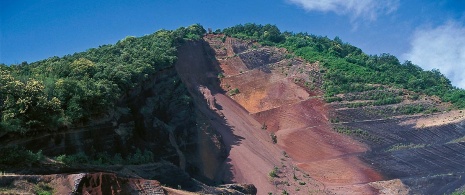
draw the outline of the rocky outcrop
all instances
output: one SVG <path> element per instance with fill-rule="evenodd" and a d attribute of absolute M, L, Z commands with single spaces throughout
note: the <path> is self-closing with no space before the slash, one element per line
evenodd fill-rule
<path fill-rule="evenodd" d="M 167 194 L 174 195 L 192 195 L 197 193 L 191 193 L 187 191 L 181 190 L 181 185 L 175 188 L 166 187 L 156 180 L 137 178 L 126 177 L 113 173 L 96 172 L 94 173 L 60 174 L 38 175 L 2 175 L 0 178 L 0 194 L 85 194 L 98 195 L 127 194 L 135 195 L 139 194 L 144 195 L 163 195 Z M 206 186 L 197 182 L 197 186 L 202 189 L 197 192 L 204 194 L 229 194 L 233 195 L 256 194 L 256 188 L 252 185 L 245 185 L 233 184 L 225 186 L 213 187 Z"/>

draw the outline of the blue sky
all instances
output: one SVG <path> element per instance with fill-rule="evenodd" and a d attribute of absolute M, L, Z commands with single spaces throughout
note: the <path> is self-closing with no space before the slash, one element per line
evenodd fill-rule
<path fill-rule="evenodd" d="M 152 33 L 160 29 L 174 29 L 200 22 L 205 28 L 218 29 L 249 22 L 263 24 L 275 24 L 283 31 L 304 32 L 333 38 L 337 35 L 344 41 L 361 48 L 365 52 L 369 54 L 389 53 L 398 56 L 401 61 L 409 60 L 427 70 L 438 69 L 452 80 L 457 87 L 465 88 L 465 1 L 459 0 L 292 0 L 139 0 L 76 0 L 0 0 L 0 63 L 11 64 L 20 63 L 24 61 L 31 62 L 54 56 L 61 56 L 105 44 L 112 44 L 128 35 L 139 36 Z"/>

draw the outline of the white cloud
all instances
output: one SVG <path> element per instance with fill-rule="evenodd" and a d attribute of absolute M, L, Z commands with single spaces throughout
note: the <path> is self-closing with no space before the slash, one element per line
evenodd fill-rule
<path fill-rule="evenodd" d="M 322 11 L 326 12 L 331 11 L 343 15 L 350 15 L 353 20 L 360 18 L 365 19 L 372 21 L 376 20 L 378 14 L 388 14 L 396 10 L 399 4 L 399 0 L 287 0 L 290 2 L 298 5 L 308 11 Z"/>
<path fill-rule="evenodd" d="M 434 28 L 419 29 L 414 34 L 411 43 L 411 47 L 409 51 L 401 57 L 408 60 L 409 60 L 426 70 L 438 69 L 451 80 L 452 84 L 465 90 L 465 27 L 463 24 L 456 22 L 450 21 L 445 24 Z"/>

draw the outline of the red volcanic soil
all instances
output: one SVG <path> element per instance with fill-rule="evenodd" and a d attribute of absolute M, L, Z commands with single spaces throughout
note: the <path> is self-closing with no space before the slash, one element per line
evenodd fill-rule
<path fill-rule="evenodd" d="M 181 47 L 176 67 L 181 77 L 188 87 L 197 91 L 190 91 L 197 101 L 206 104 L 220 116 L 222 120 L 213 120 L 212 125 L 222 135 L 224 143 L 228 146 L 229 156 L 217 171 L 216 180 L 225 182 L 252 183 L 258 188 L 258 195 L 285 190 L 291 194 L 326 193 L 349 194 L 377 194 L 379 190 L 369 186 L 370 182 L 382 180 L 382 176 L 358 158 L 358 155 L 368 150 L 366 146 L 348 137 L 335 132 L 328 121 L 328 108 L 321 97 L 321 92 L 318 88 L 318 83 L 312 83 L 309 77 L 310 73 L 318 71 L 318 65 L 308 64 L 299 59 L 284 59 L 285 50 L 268 47 L 249 48 L 256 43 L 229 38 L 223 43 L 220 35 L 208 35 L 204 38 L 207 43 L 190 42 Z M 217 62 L 210 62 L 204 58 L 210 48 L 216 53 Z M 239 94 L 230 96 L 228 91 L 238 88 Z M 277 144 L 274 144 L 270 135 L 274 133 L 277 137 Z M 278 174 L 275 178 L 269 175 L 274 168 Z M 225 77 L 218 80 L 217 76 L 220 71 Z"/>
<path fill-rule="evenodd" d="M 265 194 L 268 192 L 277 192 L 274 185 L 270 181 L 268 174 L 274 167 L 280 164 L 279 155 L 282 153 L 278 146 L 272 144 L 268 134 L 264 131 L 260 131 L 260 125 L 249 113 L 233 100 L 222 92 L 218 84 L 217 75 L 217 71 L 212 64 L 204 59 L 205 51 L 204 45 L 197 42 L 191 42 L 184 44 L 179 50 L 178 62 L 175 67 L 183 81 L 187 86 L 196 102 L 206 104 L 213 112 L 202 112 L 212 119 L 211 123 L 214 129 L 222 135 L 224 144 L 228 147 L 229 155 L 227 159 L 218 168 L 210 167 L 211 169 L 218 170 L 213 179 L 219 182 L 232 183 L 250 183 L 255 185 L 258 190 L 258 194 Z"/>

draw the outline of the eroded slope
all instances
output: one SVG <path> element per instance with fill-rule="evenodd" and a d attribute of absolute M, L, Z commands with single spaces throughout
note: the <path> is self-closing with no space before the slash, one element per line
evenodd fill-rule
<path fill-rule="evenodd" d="M 323 100 L 320 88 L 322 81 L 318 64 L 309 64 L 282 49 L 261 46 L 256 43 L 229 38 L 224 38 L 220 35 L 208 35 L 204 38 L 207 43 L 203 48 L 192 43 L 184 47 L 190 47 L 189 51 L 198 51 L 198 55 L 204 55 L 213 48 L 217 61 L 206 63 L 196 60 L 196 55 L 186 56 L 184 65 L 177 67 L 183 80 L 192 84 L 198 89 L 208 88 L 214 99 L 210 99 L 204 94 L 199 97 L 215 104 L 214 110 L 220 112 L 219 116 L 224 116 L 225 128 L 219 129 L 230 152 L 225 164 L 229 169 L 222 169 L 221 175 L 226 170 L 231 182 L 250 182 L 256 185 L 259 193 L 286 191 L 293 194 L 308 193 L 377 194 L 381 188 L 372 182 L 383 180 L 383 176 L 359 158 L 368 150 L 366 145 L 334 131 L 329 121 L 329 108 Z M 386 184 L 382 189 L 390 187 Z"/>
<path fill-rule="evenodd" d="M 340 104 L 332 104 L 336 107 L 333 114 L 335 128 L 344 134 L 348 134 L 371 147 L 370 151 L 363 155 L 364 161 L 371 164 L 384 174 L 386 179 L 398 178 L 410 186 L 413 193 L 428 194 L 448 194 L 463 186 L 464 181 L 462 177 L 465 170 L 465 146 L 463 142 L 465 134 L 465 123 L 463 111 L 459 110 L 452 111 L 444 110 L 448 106 L 436 101 L 431 100 L 435 98 L 424 97 L 417 101 L 405 100 L 398 104 L 379 106 L 367 106 L 356 108 L 339 108 Z M 401 110 L 413 106 L 421 105 L 436 108 L 439 112 L 431 113 L 426 110 L 415 114 L 407 114 Z"/>

